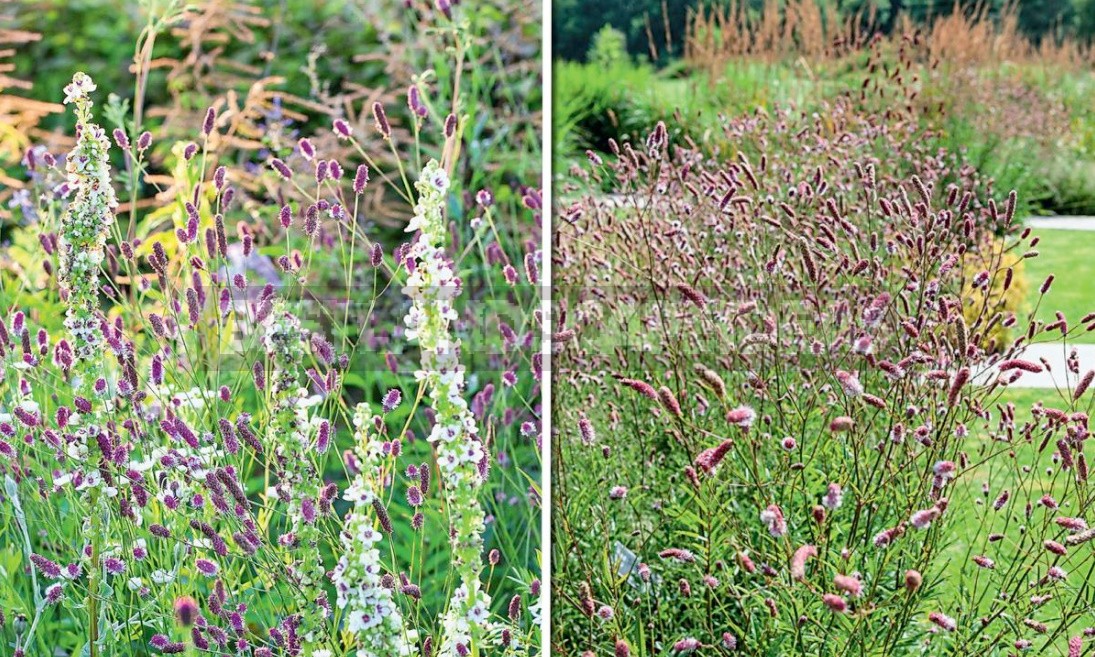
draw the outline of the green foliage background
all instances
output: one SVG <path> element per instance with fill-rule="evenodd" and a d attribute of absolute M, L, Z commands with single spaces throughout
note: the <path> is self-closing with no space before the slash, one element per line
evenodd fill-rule
<path fill-rule="evenodd" d="M 556 0 L 553 4 L 553 41 L 555 58 L 576 61 L 585 61 L 596 34 L 602 27 L 609 25 L 625 34 L 628 51 L 634 56 L 649 56 L 651 39 L 647 35 L 647 20 L 658 54 L 658 64 L 667 64 L 680 55 L 687 9 L 717 4 L 709 0 L 607 0 L 597 3 L 597 11 L 589 11 L 587 0 Z M 1022 30 L 1035 39 L 1068 35 L 1089 41 L 1095 34 L 1095 0 L 1022 0 L 1016 3 Z M 949 13 L 957 4 L 952 0 L 881 0 L 874 3 L 881 27 L 885 32 L 892 29 L 899 14 L 908 14 L 914 21 L 923 22 L 934 16 Z M 838 0 L 834 3 L 842 15 L 853 16 L 868 7 L 872 0 Z M 1005 0 L 989 0 L 985 2 L 958 0 L 957 5 L 967 10 L 986 5 L 991 12 L 998 12 L 1007 4 Z M 748 0 L 753 11 L 759 11 L 764 4 L 763 0 Z M 665 26 L 667 22 L 670 28 L 667 40 Z"/>

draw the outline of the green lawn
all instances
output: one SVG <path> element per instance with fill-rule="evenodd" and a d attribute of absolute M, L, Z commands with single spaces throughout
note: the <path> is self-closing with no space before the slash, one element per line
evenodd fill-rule
<path fill-rule="evenodd" d="M 1010 563 L 1030 548 L 1021 542 L 1022 532 L 1017 532 L 1015 526 L 1027 522 L 1039 523 L 1048 514 L 1038 510 L 1032 519 L 1024 520 L 1023 509 L 1027 501 L 1036 501 L 1043 495 L 1050 495 L 1061 502 L 1060 515 L 1084 515 L 1076 502 L 1077 493 L 1071 472 L 1061 472 L 1052 457 L 1054 450 L 1052 445 L 1040 453 L 1038 444 L 1022 440 L 1010 445 L 988 442 L 981 436 L 975 436 L 969 450 L 971 467 L 950 492 L 951 507 L 958 515 L 952 525 L 957 529 L 944 549 L 947 566 L 940 575 L 941 595 L 957 594 L 970 583 L 969 578 L 980 575 L 968 566 L 974 555 L 985 555 L 1002 564 Z M 995 402 L 1001 406 L 1013 403 L 1016 409 L 1016 426 L 1021 426 L 1031 419 L 1030 409 L 1038 401 L 1049 407 L 1068 408 L 1068 402 L 1052 390 L 1032 389 L 1010 389 L 1003 392 Z M 1074 552 L 1060 564 L 1070 571 L 1086 563 L 1083 552 Z M 1013 497 L 1004 511 L 992 511 L 989 505 L 1006 489 Z M 1040 611 L 1045 617 L 1067 612 L 1056 598 Z M 994 532 L 1006 534 L 1005 540 L 988 544 L 984 538 Z M 1077 409 L 1090 411 L 1091 392 Z M 993 405 L 992 415 L 995 420 L 1000 414 Z M 990 601 L 984 600 L 984 611 L 991 607 Z"/>
<path fill-rule="evenodd" d="M 1055 276 L 1054 283 L 1037 308 L 1036 318 L 1046 322 L 1055 321 L 1055 311 L 1062 311 L 1071 325 L 1076 325 L 1083 316 L 1095 310 L 1095 247 L 1095 231 L 1049 230 L 1039 230 L 1034 233 L 1042 239 L 1035 248 L 1040 256 L 1026 261 L 1026 271 L 1029 289 L 1028 298 L 1028 309 L 1034 309 L 1038 301 L 1038 290 L 1044 280 L 1051 274 Z M 1077 334 L 1072 341 L 1086 343 L 1095 343 L 1095 331 Z"/>

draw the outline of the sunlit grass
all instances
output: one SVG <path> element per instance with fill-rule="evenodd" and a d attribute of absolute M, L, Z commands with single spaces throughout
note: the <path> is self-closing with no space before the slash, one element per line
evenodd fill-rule
<path fill-rule="evenodd" d="M 1029 281 L 1029 292 L 1028 307 L 1033 310 L 1037 301 L 1039 286 L 1052 274 L 1055 278 L 1053 284 L 1034 314 L 1038 320 L 1045 322 L 1056 321 L 1056 312 L 1063 312 L 1071 327 L 1076 325 L 1082 317 L 1095 310 L 1095 260 L 1090 255 L 1095 252 L 1095 231 L 1061 230 L 1038 230 L 1034 233 L 1041 238 L 1036 248 L 1040 256 L 1026 260 L 1026 270 Z M 1095 332 L 1084 332 L 1076 335 L 1072 341 L 1083 343 L 1095 343 Z"/>

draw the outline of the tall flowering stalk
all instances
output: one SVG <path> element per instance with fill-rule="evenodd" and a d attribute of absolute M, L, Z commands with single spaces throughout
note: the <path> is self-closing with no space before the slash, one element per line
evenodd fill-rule
<path fill-rule="evenodd" d="M 412 654 L 416 632 L 406 630 L 402 614 L 393 597 L 392 588 L 384 586 L 379 546 L 383 536 L 378 526 L 390 525 L 380 497 L 387 474 L 384 462 L 392 457 L 390 448 L 385 450 L 383 441 L 368 429 L 375 422 L 366 403 L 357 404 L 353 421 L 355 428 L 355 453 L 358 459 L 358 473 L 343 497 L 355 505 L 345 520 L 343 532 L 346 549 L 333 574 L 339 609 L 347 609 L 346 628 L 358 636 L 358 650 L 355 657 L 392 657 Z"/>
<path fill-rule="evenodd" d="M 92 121 L 90 93 L 97 88 L 91 78 L 79 71 L 64 89 L 65 104 L 74 103 L 77 117 L 77 141 L 66 162 L 67 181 L 75 193 L 61 220 L 59 240 L 59 279 L 62 295 L 67 305 L 65 322 L 72 343 L 59 345 L 60 361 L 67 365 L 76 397 L 82 400 L 76 405 L 84 421 L 67 450 L 68 456 L 83 465 L 88 456 L 88 441 L 99 434 L 97 418 L 102 409 L 95 399 L 106 396 L 107 387 L 102 375 L 104 343 L 99 312 L 100 267 L 104 259 L 107 234 L 114 221 L 113 211 L 117 202 L 110 180 L 109 152 L 110 144 L 103 129 Z M 74 474 L 74 483 L 81 489 L 92 487 L 100 480 L 98 469 L 93 465 L 87 471 Z"/>
<path fill-rule="evenodd" d="M 309 414 L 310 401 L 307 389 L 300 385 L 302 377 L 299 367 L 305 356 L 303 332 L 298 317 L 278 306 L 264 320 L 263 343 L 273 370 L 270 382 L 273 406 L 267 432 L 267 444 L 272 446 L 278 480 L 273 493 L 286 505 L 287 529 L 277 540 L 290 556 L 289 569 L 300 598 L 298 607 L 301 611 L 302 634 L 311 640 L 327 614 L 328 604 L 322 585 L 325 573 L 319 547 L 323 535 L 317 524 L 322 486 L 321 473 L 317 471 L 308 455 L 312 450 L 316 426 Z"/>
<path fill-rule="evenodd" d="M 418 231 L 418 238 L 407 254 L 411 272 L 403 292 L 410 298 L 412 305 L 405 319 L 408 340 L 417 340 L 420 347 L 420 368 L 414 376 L 426 387 L 437 417 L 429 438 L 437 453 L 450 525 L 450 540 L 455 570 L 461 581 L 451 598 L 443 622 L 444 636 L 438 652 L 442 655 L 461 655 L 478 652 L 478 641 L 488 613 L 491 598 L 481 587 L 484 512 L 478 500 L 487 465 L 487 454 L 479 438 L 476 422 L 463 397 L 465 382 L 464 370 L 459 359 L 461 341 L 450 333 L 450 323 L 458 317 L 453 303 L 461 292 L 461 283 L 453 271 L 444 249 L 448 236 L 442 212 L 450 179 L 437 161 L 430 160 L 415 185 L 420 197 L 406 232 Z"/>
<path fill-rule="evenodd" d="M 117 201 L 110 183 L 109 152 L 110 143 L 103 129 L 92 121 L 92 102 L 88 94 L 96 89 L 96 85 L 85 73 L 77 72 L 65 90 L 65 104 L 74 103 L 77 117 L 77 142 L 66 162 L 67 180 L 76 193 L 61 221 L 60 244 L 60 285 L 67 304 L 65 324 L 71 334 L 76 392 L 88 396 L 101 369 L 102 335 L 98 315 L 99 270 L 104 257 L 104 248 L 109 228 L 114 222 L 113 210 L 117 207 Z"/>
<path fill-rule="evenodd" d="M 76 193 L 61 220 L 59 241 L 60 253 L 59 283 L 67 305 L 65 323 L 72 341 L 70 348 L 59 347 L 59 352 L 72 355 L 69 374 L 77 400 L 76 406 L 81 418 L 66 451 L 76 464 L 71 479 L 89 510 L 85 525 L 91 549 L 84 553 L 88 560 L 87 604 L 90 654 L 94 657 L 98 651 L 100 615 L 99 588 L 102 571 L 102 547 L 106 530 L 103 523 L 108 507 L 105 503 L 111 493 L 101 496 L 100 491 L 111 484 L 104 478 L 112 455 L 103 447 L 108 443 L 101 422 L 103 404 L 107 402 L 108 386 L 102 375 L 104 344 L 98 308 L 100 279 L 99 270 L 105 256 L 105 243 L 117 201 L 110 181 L 109 152 L 110 143 L 103 129 L 92 121 L 90 93 L 97 88 L 91 78 L 78 71 L 64 90 L 64 104 L 74 103 L 77 117 L 77 141 L 66 162 L 67 180 Z M 103 458 L 88 464 L 89 445 L 94 440 Z M 69 356 L 60 359 L 68 363 Z"/>

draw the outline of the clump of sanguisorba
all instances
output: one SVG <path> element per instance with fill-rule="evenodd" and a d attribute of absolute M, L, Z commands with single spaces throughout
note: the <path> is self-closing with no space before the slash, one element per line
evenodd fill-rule
<path fill-rule="evenodd" d="M 522 233 L 496 231 L 495 216 L 521 205 L 493 206 L 491 193 L 478 190 L 461 206 L 448 178 L 466 117 L 434 116 L 416 87 L 415 131 L 438 130 L 445 148 L 420 168 L 402 161 L 395 173 L 334 160 L 303 138 L 292 152 L 270 157 L 267 186 L 292 189 L 296 204 L 249 196 L 242 209 L 231 166 L 207 161 L 218 113 L 206 111 L 198 140 L 176 147 L 176 182 L 190 182 L 177 202 L 156 210 L 165 227 L 127 235 L 118 230 L 108 153 L 116 146 L 137 162 L 153 139 L 116 130 L 112 142 L 92 119 L 92 79 L 79 72 L 64 92 L 77 111 L 76 146 L 64 159 L 68 182 L 41 206 L 41 244 L 67 310 L 61 335 L 33 326 L 50 318 L 13 309 L 0 327 L 0 455 L 7 478 L 4 503 L 15 520 L 3 534 L 31 577 L 0 581 L 9 608 L 0 635 L 20 655 L 56 649 L 93 655 L 211 652 L 260 657 L 279 655 L 523 654 L 536 634 L 535 574 L 525 558 L 485 539 L 487 512 L 503 502 L 529 527 L 539 514 L 510 453 L 479 439 L 480 422 L 512 450 L 537 432 L 536 280 L 522 288 L 508 259 L 527 251 L 532 270 L 538 255 L 532 242 L 509 244 Z M 477 323 L 456 324 L 467 312 L 458 275 L 463 270 L 504 289 L 523 314 L 524 341 L 508 326 L 489 369 L 474 370 L 474 388 L 465 381 L 459 335 Z M 388 181 L 417 208 L 409 242 L 397 243 L 367 222 L 359 203 L 371 178 Z M 376 104 L 376 134 L 356 137 L 340 118 L 332 128 L 347 142 L 393 139 L 383 106 Z M 536 202 L 527 201 L 513 225 L 534 233 Z M 460 258 L 454 239 L 482 245 L 490 256 Z M 452 206 L 477 215 L 470 225 L 450 227 L 446 219 Z M 314 253 L 338 254 L 328 271 L 310 271 Z M 502 318 L 489 309 L 480 318 L 495 332 Z M 61 166 L 48 154 L 35 165 L 41 169 Z M 332 279 L 345 282 L 338 290 L 319 288 Z M 493 301 L 478 294 L 466 303 Z"/>
<path fill-rule="evenodd" d="M 1034 257 L 1036 240 L 1015 219 L 1015 194 L 996 204 L 971 168 L 951 154 L 923 152 L 916 117 L 873 99 L 846 97 L 815 114 L 781 112 L 726 120 L 723 130 L 732 155 L 672 141 L 668 127 L 658 124 L 642 146 L 619 145 L 606 165 L 596 153 L 574 179 L 613 186 L 613 198 L 584 197 L 565 210 L 556 228 L 554 265 L 560 292 L 556 458 L 556 566 L 559 642 L 570 649 L 621 654 L 724 653 L 992 654 L 1011 647 L 1072 650 L 1086 641 L 1085 597 L 1069 582 L 1092 565 L 1086 519 L 1088 467 L 1084 455 L 1091 374 L 1081 376 L 1075 358 L 1057 380 L 1069 392 L 1057 402 L 1036 405 L 1026 420 L 1003 395 L 1025 373 L 1042 373 L 1047 365 L 1022 358 L 1028 343 L 1072 338 L 1086 327 L 1024 319 L 975 291 L 1013 284 L 1012 260 Z M 1010 327 L 1009 342 L 1001 342 L 998 326 Z"/>

